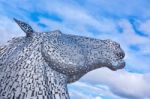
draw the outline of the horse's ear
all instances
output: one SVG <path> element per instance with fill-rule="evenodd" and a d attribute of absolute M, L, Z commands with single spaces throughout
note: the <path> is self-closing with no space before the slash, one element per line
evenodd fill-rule
<path fill-rule="evenodd" d="M 34 31 L 31 26 L 26 23 L 21 21 L 14 18 L 14 20 L 21 28 L 26 34 L 27 37 L 31 37 Z"/>

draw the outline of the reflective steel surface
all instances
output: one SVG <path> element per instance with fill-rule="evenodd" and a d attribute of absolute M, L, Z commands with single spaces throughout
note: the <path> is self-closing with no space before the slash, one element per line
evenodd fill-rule
<path fill-rule="evenodd" d="M 34 32 L 32 28 L 27 24 L 16 19 L 15 20 L 21 28 L 28 36 L 24 37 L 14 38 L 8 42 L 8 44 L 0 47 L 0 99 L 69 99 L 67 88 L 67 84 L 74 82 L 80 79 L 84 75 L 90 71 L 99 68 L 103 67 L 107 67 L 113 70 L 121 69 L 125 66 L 125 62 L 123 60 L 125 54 L 118 43 L 111 40 L 102 40 L 74 35 L 64 34 L 59 31 L 46 32 L 40 33 Z"/>

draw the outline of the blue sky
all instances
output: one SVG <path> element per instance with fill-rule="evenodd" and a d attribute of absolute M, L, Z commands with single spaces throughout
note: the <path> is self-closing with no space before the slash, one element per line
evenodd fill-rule
<path fill-rule="evenodd" d="M 12 0 L 8 2 L 5 0 L 0 0 L 0 44 L 4 44 L 8 40 L 14 37 L 25 35 L 12 19 L 15 18 L 26 21 L 37 31 L 41 32 L 48 31 L 52 31 L 58 29 L 67 34 L 73 34 L 91 37 L 102 39 L 111 39 L 116 41 L 120 43 L 126 54 L 125 61 L 126 59 L 126 65 L 125 69 L 114 72 L 106 68 L 101 68 L 93 71 L 81 78 L 78 82 L 68 85 L 71 99 L 149 99 L 150 97 L 150 42 L 150 0 L 114 0 L 116 1 L 108 0 L 48 0 Z"/>

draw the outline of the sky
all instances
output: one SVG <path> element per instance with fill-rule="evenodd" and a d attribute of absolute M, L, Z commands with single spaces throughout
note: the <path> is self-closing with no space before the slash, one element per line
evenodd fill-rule
<path fill-rule="evenodd" d="M 150 99 L 150 10 L 150 1 L 148 0 L 92 0 L 10 0 L 9 2 L 5 0 L 0 0 L 0 44 L 5 44 L 9 40 L 14 37 L 24 36 L 25 34 L 17 25 L 12 19 L 15 18 L 22 20 L 28 23 L 32 26 L 35 31 L 42 32 L 48 32 L 55 30 L 59 30 L 66 34 L 73 34 L 101 39 L 111 39 L 118 42 L 124 50 L 126 55 L 125 57 L 126 65 L 124 69 L 116 71 L 112 71 L 106 68 L 101 68 L 90 72 L 84 76 L 78 81 L 74 83 L 68 85 L 70 95 L 71 99 Z"/>

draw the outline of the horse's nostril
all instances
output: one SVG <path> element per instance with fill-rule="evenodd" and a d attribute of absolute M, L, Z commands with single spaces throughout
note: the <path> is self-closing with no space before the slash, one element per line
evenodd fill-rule
<path fill-rule="evenodd" d="M 120 58 L 118 59 L 123 59 L 125 57 L 125 53 L 123 52 L 119 52 L 115 54 Z"/>
<path fill-rule="evenodd" d="M 120 44 L 117 44 L 119 48 L 120 48 Z"/>

